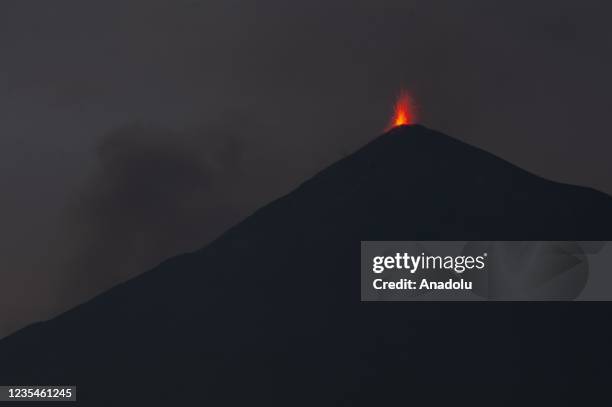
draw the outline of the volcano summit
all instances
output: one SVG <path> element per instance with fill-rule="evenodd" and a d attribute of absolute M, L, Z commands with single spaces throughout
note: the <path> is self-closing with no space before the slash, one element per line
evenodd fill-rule
<path fill-rule="evenodd" d="M 612 197 L 590 189 L 546 181 L 484 151 L 422 126 L 397 126 L 347 158 L 330 166 L 285 196 L 259 210 L 201 250 L 170 259 L 151 270 L 50 321 L 34 324 L 0 342 L 0 384 L 77 384 L 79 404 L 88 406 L 187 405 L 372 406 L 423 401 L 457 403 L 474 398 L 503 398 L 499 405 L 522 403 L 528 388 L 557 389 L 560 383 L 573 383 L 545 394 L 545 401 L 562 405 L 582 398 L 585 382 L 591 387 L 609 382 L 610 339 L 608 308 L 577 308 L 555 303 L 540 307 L 529 304 L 360 303 L 360 240 L 612 240 Z M 576 357 L 560 358 L 569 348 Z"/>

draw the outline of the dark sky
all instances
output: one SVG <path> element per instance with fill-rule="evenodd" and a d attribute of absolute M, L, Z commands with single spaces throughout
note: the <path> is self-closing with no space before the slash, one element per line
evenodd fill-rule
<path fill-rule="evenodd" d="M 612 194 L 608 100 L 612 92 L 612 31 L 608 22 L 612 7 L 607 1 L 458 1 L 454 0 L 392 1 L 228 1 L 28 1 L 0 1 L 0 140 L 1 232 L 0 336 L 33 321 L 56 314 L 174 254 L 198 248 L 261 205 L 286 192 L 313 173 L 376 137 L 388 122 L 394 98 L 403 85 L 417 101 L 423 123 L 492 152 L 532 172 L 559 181 L 591 186 Z"/>

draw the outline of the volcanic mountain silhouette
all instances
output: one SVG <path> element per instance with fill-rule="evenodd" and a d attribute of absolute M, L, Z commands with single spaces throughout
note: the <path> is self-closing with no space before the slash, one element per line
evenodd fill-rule
<path fill-rule="evenodd" d="M 610 350 L 609 308 L 573 304 L 479 303 L 360 303 L 360 240 L 612 240 L 612 198 L 594 190 L 548 181 L 524 171 L 488 153 L 419 125 L 396 127 L 348 157 L 327 168 L 289 194 L 264 207 L 201 250 L 178 256 L 54 319 L 30 326 L 0 342 L 0 384 L 77 384 L 79 405 L 213 405 L 341 406 L 402 405 L 417 401 L 491 401 L 492 405 L 513 405 L 524 400 L 526 389 L 545 390 L 545 401 L 562 405 L 584 399 L 584 382 L 592 386 L 609 381 Z"/>

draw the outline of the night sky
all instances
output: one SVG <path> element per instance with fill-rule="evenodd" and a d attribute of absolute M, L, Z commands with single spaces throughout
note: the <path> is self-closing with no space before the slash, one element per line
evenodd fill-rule
<path fill-rule="evenodd" d="M 409 90 L 418 105 L 420 122 L 485 149 L 539 175 L 612 193 L 612 170 L 609 101 L 612 90 L 612 32 L 609 25 L 612 4 L 605 1 L 330 1 L 97 1 L 27 1 L 0 1 L 0 186 L 0 240 L 0 335 L 67 309 L 173 255 L 199 248 L 260 206 L 285 193 L 317 171 L 377 137 L 389 122 L 394 100 L 402 86 Z"/>

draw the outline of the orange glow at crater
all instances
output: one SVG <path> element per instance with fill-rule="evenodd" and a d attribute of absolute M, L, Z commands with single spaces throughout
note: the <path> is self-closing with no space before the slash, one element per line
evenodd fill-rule
<path fill-rule="evenodd" d="M 396 101 L 395 105 L 393 118 L 389 126 L 389 129 L 399 126 L 404 125 L 408 125 L 416 123 L 416 117 L 412 100 L 406 91 L 402 91 L 399 95 Z"/>

